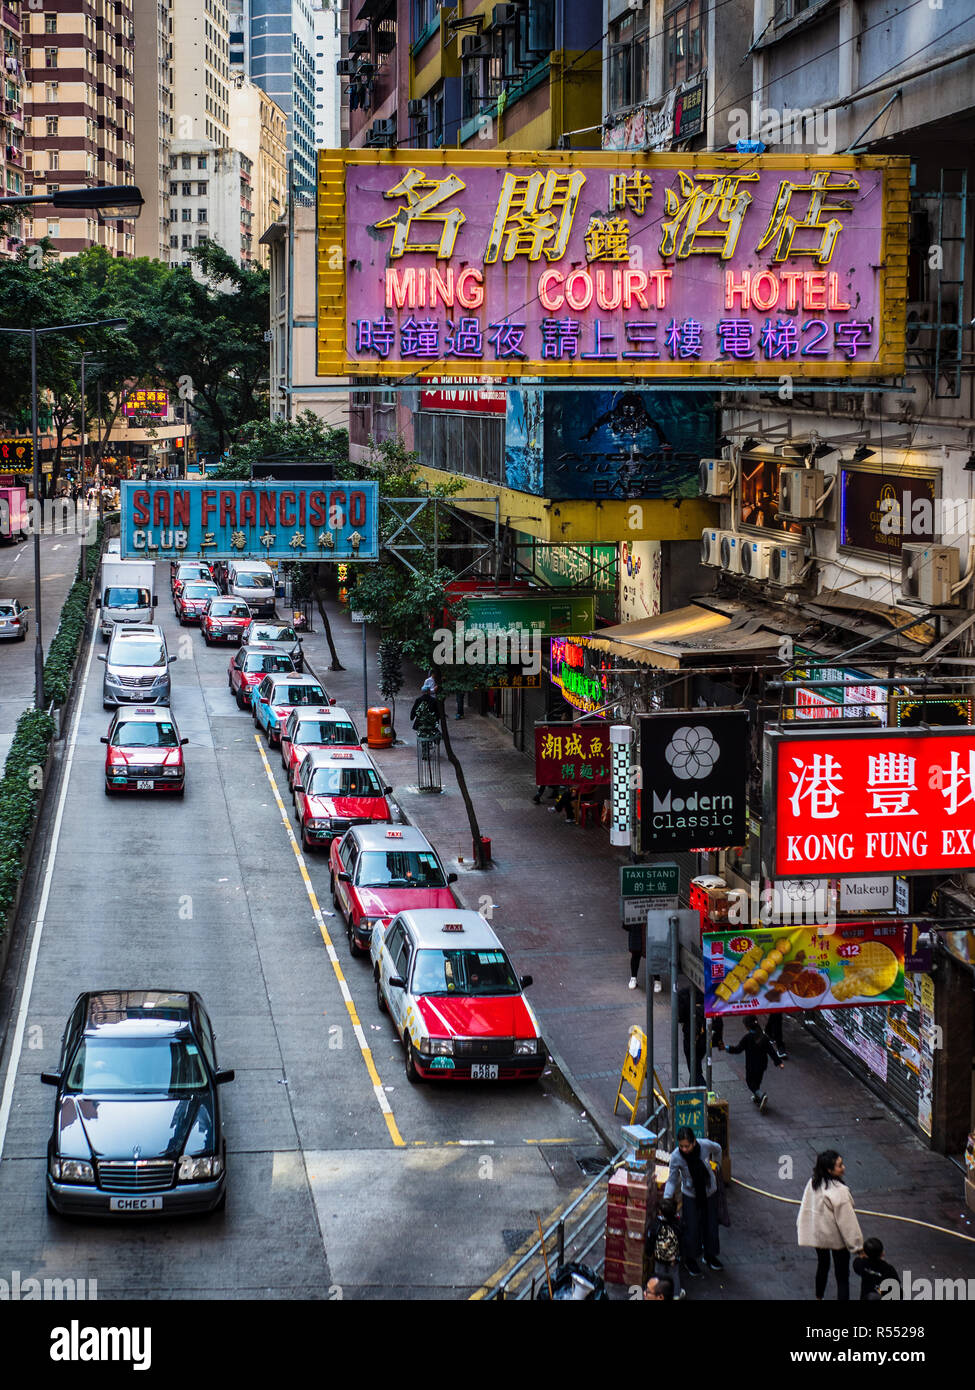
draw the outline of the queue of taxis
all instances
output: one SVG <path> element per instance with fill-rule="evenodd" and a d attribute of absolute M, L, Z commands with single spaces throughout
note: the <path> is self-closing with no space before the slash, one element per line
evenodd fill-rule
<path fill-rule="evenodd" d="M 229 643 L 242 644 L 244 631 L 251 623 L 251 611 L 245 602 L 223 596 L 212 597 L 201 612 L 200 625 L 205 644 Z"/>
<path fill-rule="evenodd" d="M 294 707 L 285 721 L 279 742 L 282 765 L 286 773 L 289 789 L 293 790 L 294 776 L 305 756 L 312 748 L 335 747 L 361 747 L 361 738 L 348 712 L 340 707 L 326 705 L 317 707 Z"/>
<path fill-rule="evenodd" d="M 354 825 L 392 821 L 392 811 L 388 799 L 393 789 L 383 782 L 368 753 L 361 749 L 313 748 L 306 755 L 296 773 L 293 790 L 296 818 L 300 827 L 302 847 L 307 850 L 327 846 L 337 836 L 343 834 Z"/>
<path fill-rule="evenodd" d="M 219 589 L 214 582 L 189 580 L 181 585 L 175 597 L 174 604 L 176 616 L 181 626 L 200 622 L 203 612 L 211 601 L 220 597 Z"/>
<path fill-rule="evenodd" d="M 297 674 L 269 674 L 252 690 L 251 709 L 255 724 L 265 732 L 269 745 L 273 747 L 280 741 L 285 721 L 293 710 L 331 705 L 333 701 L 316 677 Z"/>
<path fill-rule="evenodd" d="M 457 880 L 457 873 L 447 873 L 432 845 L 417 827 L 370 824 L 352 827 L 342 838 L 333 840 L 330 853 L 330 881 L 332 901 L 345 922 L 350 952 L 353 956 L 368 953 L 374 927 L 378 924 L 385 926 L 399 911 L 420 908 L 454 909 L 458 905 L 449 885 Z"/>
<path fill-rule="evenodd" d="M 296 673 L 293 658 L 266 645 L 242 645 L 231 659 L 228 668 L 228 686 L 240 709 L 249 707 L 254 688 L 269 674 Z"/>
<path fill-rule="evenodd" d="M 183 750 L 189 739 L 181 738 L 170 708 L 161 706 L 120 707 L 112 719 L 107 736 L 100 738 L 106 749 L 104 772 L 106 795 L 127 791 L 158 791 L 182 796 L 185 788 L 185 764 Z"/>
<path fill-rule="evenodd" d="M 411 1084 L 427 1079 L 486 1081 L 539 1079 L 547 1059 L 538 1021 L 523 993 L 533 978 L 516 974 L 500 941 L 482 914 L 469 909 L 426 909 L 402 910 L 387 926 L 374 929 L 370 949 L 379 1009 L 388 1013 L 403 1044 L 406 1075 Z"/>

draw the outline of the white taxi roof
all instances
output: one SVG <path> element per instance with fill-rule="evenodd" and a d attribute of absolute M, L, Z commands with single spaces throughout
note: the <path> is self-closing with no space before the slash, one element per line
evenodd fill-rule
<path fill-rule="evenodd" d="M 348 834 L 356 840 L 363 851 L 412 851 L 435 852 L 433 847 L 425 835 L 414 826 L 403 825 L 392 827 L 384 823 L 373 823 L 351 827 Z"/>
<path fill-rule="evenodd" d="M 115 717 L 116 721 L 164 722 L 175 723 L 170 708 L 163 706 L 137 706 L 135 707 L 123 707 L 118 710 Z"/>
<path fill-rule="evenodd" d="M 379 775 L 378 770 L 369 755 L 362 748 L 338 748 L 331 745 L 323 747 L 311 747 L 305 757 L 304 761 L 318 766 L 331 764 L 372 768 Z"/>
<path fill-rule="evenodd" d="M 337 706 L 301 706 L 294 709 L 288 719 L 296 727 L 302 722 L 346 722 L 354 725 L 354 721 L 345 709 Z"/>
<path fill-rule="evenodd" d="M 442 949 L 486 949 L 503 950 L 502 944 L 484 917 L 476 911 L 461 908 L 443 909 L 430 908 L 405 911 L 398 914 L 410 930 L 419 947 Z"/>

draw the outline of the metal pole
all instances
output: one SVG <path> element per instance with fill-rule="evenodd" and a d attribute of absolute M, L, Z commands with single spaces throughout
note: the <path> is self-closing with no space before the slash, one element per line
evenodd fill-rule
<path fill-rule="evenodd" d="M 678 1018 L 677 995 L 678 955 L 678 916 L 672 915 L 669 920 L 670 934 L 671 1020 L 671 1087 L 676 1088 L 679 1084 L 678 1059 Z M 676 1131 L 673 1125 L 673 1109 L 670 1113 L 671 1127 L 675 1130 L 673 1138 L 676 1144 Z"/>
<path fill-rule="evenodd" d="M 41 587 L 41 550 L 40 543 L 41 523 L 35 517 L 34 532 L 34 596 L 35 618 L 35 707 L 39 709 L 45 708 L 44 695 Z M 33 487 L 36 506 L 41 507 L 41 466 L 39 454 L 38 421 L 37 338 L 37 329 L 31 328 L 32 437 L 33 443 Z"/>
<path fill-rule="evenodd" d="M 705 1077 L 708 1091 L 710 1092 L 713 1088 L 712 1081 L 712 1056 L 713 1032 L 712 1019 L 708 1018 L 706 1021 L 706 1054 Z"/>
<path fill-rule="evenodd" d="M 367 642 L 366 623 L 363 619 L 362 626 L 362 664 L 363 686 L 363 715 L 364 719 L 368 720 L 368 683 L 367 660 Z"/>
<path fill-rule="evenodd" d="M 689 1058 L 689 1073 L 688 1084 L 692 1086 L 696 1084 L 696 1077 L 698 1069 L 697 1042 L 697 1012 L 698 1004 L 696 987 L 692 985 L 690 998 L 691 1010 L 691 1016 Z"/>
<path fill-rule="evenodd" d="M 183 403 L 183 422 L 184 426 L 183 445 L 183 472 L 182 474 L 184 481 L 187 476 L 188 448 L 189 450 L 188 431 L 188 398 L 184 394 Z"/>
<path fill-rule="evenodd" d="M 87 510 L 85 504 L 85 464 L 86 442 L 85 354 L 83 350 L 81 356 L 81 450 L 80 473 L 79 504 L 82 510 L 80 573 L 82 582 L 87 580 Z"/>
<path fill-rule="evenodd" d="M 654 1088 L 654 1049 L 653 1026 L 653 1003 L 654 999 L 653 986 L 649 966 L 649 953 L 645 960 L 646 998 L 647 1075 L 647 1128 L 653 1129 L 655 1103 Z M 649 943 L 647 939 L 647 951 L 649 952 Z"/>

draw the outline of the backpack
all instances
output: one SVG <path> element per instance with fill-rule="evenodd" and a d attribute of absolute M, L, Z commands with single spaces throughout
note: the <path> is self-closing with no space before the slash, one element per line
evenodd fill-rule
<path fill-rule="evenodd" d="M 675 1263 L 679 1258 L 679 1242 L 677 1234 L 673 1226 L 668 1222 L 661 1218 L 657 1226 L 654 1247 L 654 1256 L 656 1260 L 666 1264 Z"/>

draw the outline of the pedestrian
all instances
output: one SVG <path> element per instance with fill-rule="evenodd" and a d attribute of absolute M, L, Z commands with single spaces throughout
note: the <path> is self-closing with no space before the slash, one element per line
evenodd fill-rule
<path fill-rule="evenodd" d="M 669 1278 L 672 1282 L 675 1298 L 680 1299 L 685 1295 L 680 1285 L 679 1269 L 680 1249 L 680 1233 L 675 1200 L 662 1198 L 657 1217 L 651 1222 L 648 1234 L 648 1243 L 654 1264 L 654 1272 L 657 1276 Z"/>
<path fill-rule="evenodd" d="M 703 1070 L 703 1065 L 707 1050 L 707 1021 L 703 1001 L 698 998 L 695 990 L 694 1020 L 695 1034 L 695 1067 L 694 1078 L 688 1083 L 694 1086 L 703 1086 L 707 1085 Z M 691 988 L 683 985 L 678 990 L 678 1019 L 681 1025 L 684 1054 L 690 1077 L 691 1069 L 690 1043 L 691 1039 Z M 716 1017 L 712 1022 L 712 1045 L 724 1051 L 723 1032 L 723 1021 Z"/>
<path fill-rule="evenodd" d="M 558 787 L 554 786 L 547 786 L 540 784 L 536 784 L 536 793 L 532 799 L 535 805 L 540 804 L 546 794 L 547 794 L 550 800 L 558 794 Z"/>
<path fill-rule="evenodd" d="M 455 719 L 458 720 L 464 718 L 465 692 L 460 690 L 456 695 L 456 708 Z"/>
<path fill-rule="evenodd" d="M 768 1100 L 767 1094 L 761 1086 L 770 1058 L 780 1070 L 784 1065 L 779 1059 L 773 1042 L 762 1029 L 756 1017 L 752 1015 L 745 1020 L 746 1032 L 738 1043 L 728 1047 L 727 1051 L 732 1054 L 744 1053 L 746 1085 L 752 1094 L 752 1099 L 762 1113 L 766 1112 Z"/>
<path fill-rule="evenodd" d="M 683 1251 L 685 1268 L 693 1278 L 701 1274 L 697 1260 L 703 1246 L 704 1262 L 712 1270 L 719 1271 L 724 1268 L 719 1259 L 719 1237 L 717 1173 L 722 1157 L 721 1145 L 704 1138 L 697 1138 L 688 1126 L 677 1130 L 677 1147 L 670 1156 L 670 1170 L 663 1194 L 665 1200 L 673 1198 L 680 1183 L 682 1198 Z"/>
<path fill-rule="evenodd" d="M 863 1241 L 863 1254 L 853 1259 L 853 1271 L 859 1275 L 861 1280 L 860 1300 L 865 1301 L 883 1301 L 882 1284 L 892 1279 L 900 1291 L 899 1277 L 895 1268 L 884 1260 L 884 1247 L 880 1238 L 872 1237 Z"/>
<path fill-rule="evenodd" d="M 433 737 L 438 736 L 439 714 L 436 696 L 437 686 L 432 673 L 423 683 L 420 693 L 413 705 L 410 712 L 411 725 L 420 737 Z"/>
<path fill-rule="evenodd" d="M 555 812 L 564 811 L 567 824 L 575 824 L 575 819 L 572 788 L 561 786 L 553 807 L 549 808 Z"/>
<path fill-rule="evenodd" d="M 635 990 L 637 986 L 640 963 L 645 954 L 645 926 L 641 923 L 623 923 L 628 933 L 628 947 L 630 954 L 630 975 L 628 986 L 629 990 Z M 654 993 L 660 993 L 662 988 L 659 975 L 654 975 L 653 980 L 653 987 Z"/>
<path fill-rule="evenodd" d="M 673 1282 L 668 1276 L 655 1276 L 648 1281 L 645 1288 L 644 1301 L 669 1301 L 674 1299 L 675 1294 Z"/>
<path fill-rule="evenodd" d="M 817 1267 L 815 1279 L 815 1296 L 817 1301 L 823 1301 L 828 1279 L 831 1255 L 836 1279 L 838 1301 L 849 1301 L 849 1270 L 851 1254 L 859 1255 L 863 1247 L 863 1238 L 856 1215 L 852 1196 L 844 1181 L 845 1163 L 837 1151 L 830 1149 L 819 1154 L 816 1158 L 812 1175 L 804 1191 L 797 1220 L 798 1243 L 800 1247 L 813 1247 L 817 1254 Z"/>

